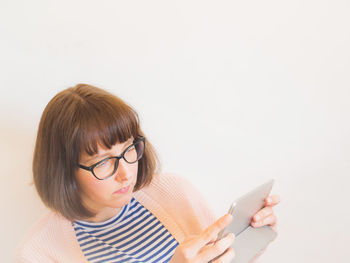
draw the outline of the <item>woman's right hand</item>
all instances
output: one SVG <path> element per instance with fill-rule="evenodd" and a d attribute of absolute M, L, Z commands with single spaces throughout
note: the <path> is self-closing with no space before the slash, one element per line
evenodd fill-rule
<path fill-rule="evenodd" d="M 231 247 L 234 241 L 234 234 L 230 233 L 221 239 L 217 241 L 216 240 L 219 232 L 227 226 L 232 220 L 232 215 L 226 214 L 204 230 L 201 234 L 187 238 L 175 249 L 175 252 L 169 263 L 205 263 L 209 262 L 216 263 L 231 262 L 235 255 L 233 250 Z"/>

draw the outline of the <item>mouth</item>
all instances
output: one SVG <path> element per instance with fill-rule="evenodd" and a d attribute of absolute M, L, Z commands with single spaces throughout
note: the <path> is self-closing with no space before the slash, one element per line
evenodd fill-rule
<path fill-rule="evenodd" d="M 127 186 L 122 188 L 114 192 L 113 194 L 124 194 L 128 192 L 129 192 L 130 186 L 130 185 Z"/>

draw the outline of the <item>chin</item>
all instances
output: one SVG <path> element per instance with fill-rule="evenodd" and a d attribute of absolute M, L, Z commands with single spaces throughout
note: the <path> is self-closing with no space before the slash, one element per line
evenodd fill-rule
<path fill-rule="evenodd" d="M 114 200 L 113 205 L 113 207 L 118 208 L 119 206 L 119 208 L 125 205 L 130 202 L 133 196 L 132 193 L 128 193 L 121 196 L 120 196 Z"/>

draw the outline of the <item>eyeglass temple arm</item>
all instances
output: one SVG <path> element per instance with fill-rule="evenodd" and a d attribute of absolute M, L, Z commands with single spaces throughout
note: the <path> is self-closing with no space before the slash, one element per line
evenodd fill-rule
<path fill-rule="evenodd" d="M 89 168 L 91 167 L 87 167 L 80 164 L 78 164 L 79 167 L 86 170 L 90 171 L 93 170 Z"/>

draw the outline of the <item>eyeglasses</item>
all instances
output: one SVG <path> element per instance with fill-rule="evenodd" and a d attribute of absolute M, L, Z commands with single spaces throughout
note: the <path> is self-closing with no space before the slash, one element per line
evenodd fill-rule
<path fill-rule="evenodd" d="M 129 146 L 118 156 L 109 157 L 102 160 L 88 167 L 78 164 L 80 168 L 90 171 L 96 179 L 100 180 L 104 180 L 110 177 L 117 171 L 119 160 L 123 158 L 127 163 L 131 164 L 136 162 L 141 159 L 145 149 L 145 137 L 141 137 Z"/>

